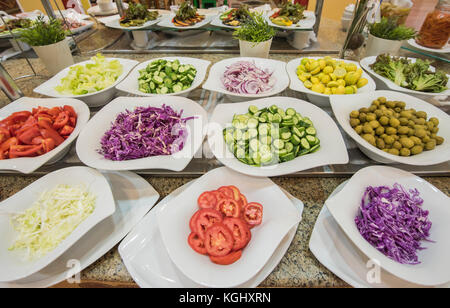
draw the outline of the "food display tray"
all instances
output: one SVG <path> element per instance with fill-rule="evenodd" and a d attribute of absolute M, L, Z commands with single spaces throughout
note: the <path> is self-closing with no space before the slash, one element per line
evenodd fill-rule
<path fill-rule="evenodd" d="M 327 165 L 287 175 L 287 177 L 347 177 L 352 175 L 362 168 L 374 165 L 381 165 L 363 154 L 358 148 L 355 142 L 341 129 L 341 133 L 346 144 L 349 156 L 349 163 L 344 165 Z M 207 140 L 205 140 L 202 149 L 184 170 L 180 172 L 160 169 L 156 170 L 138 170 L 135 172 L 141 175 L 167 177 L 195 177 L 200 176 L 216 168 L 223 166 L 213 155 L 209 148 Z M 207 112 L 210 117 L 214 110 L 216 105 L 224 103 L 232 103 L 226 95 L 201 89 L 196 89 L 189 94 L 188 98 L 198 102 Z M 397 164 L 390 165 L 415 174 L 419 176 L 450 176 L 450 162 L 429 166 L 417 166 Z M 74 143 L 67 155 L 57 162 L 53 164 L 44 166 L 29 175 L 44 175 L 59 169 L 74 166 L 83 166 L 76 153 Z M 297 92 L 287 89 L 279 95 L 298 98 L 307 101 L 306 96 L 302 93 Z M 0 170 L 0 174 L 5 175 L 17 175 L 17 172 Z M 322 107 L 331 117 L 335 120 L 331 107 Z M 92 115 L 97 112 L 99 108 L 95 109 L 91 108 Z M 131 96 L 118 93 L 118 96 Z M 443 110 L 448 113 L 450 110 Z"/>

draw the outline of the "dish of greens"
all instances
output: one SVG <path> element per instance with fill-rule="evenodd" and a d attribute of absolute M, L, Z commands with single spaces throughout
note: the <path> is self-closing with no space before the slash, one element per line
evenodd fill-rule
<path fill-rule="evenodd" d="M 258 167 L 272 165 L 290 161 L 300 156 L 318 151 L 320 147 L 320 140 L 316 137 L 317 132 L 311 120 L 307 117 L 303 117 L 295 110 L 291 108 L 284 110 L 274 105 L 268 108 L 259 109 L 255 106 L 250 106 L 248 114 L 235 115 L 232 121 L 232 126 L 223 130 L 224 139 L 228 148 L 238 160 L 245 164 Z"/>
<path fill-rule="evenodd" d="M 196 68 L 190 64 L 182 65 L 179 60 L 171 61 L 161 59 L 152 62 L 144 69 L 140 71 L 140 76 L 138 81 L 139 85 L 139 90 L 144 93 L 161 94 L 167 94 L 180 92 L 191 87 L 194 80 L 197 74 Z"/>
<path fill-rule="evenodd" d="M 240 26 L 245 20 L 249 18 L 250 14 L 249 8 L 248 5 L 243 4 L 238 8 L 233 8 L 229 10 L 226 11 L 220 15 L 220 19 L 224 25 L 226 25 L 236 27 Z"/>
<path fill-rule="evenodd" d="M 12 32 L 16 33 L 19 32 L 24 29 L 29 28 L 33 25 L 33 20 L 26 18 L 19 18 L 17 19 L 8 19 L 10 20 L 6 21 L 6 25 L 4 24 L 3 23 L 0 27 L 0 35 L 9 34 L 9 28 Z"/>
<path fill-rule="evenodd" d="M 197 9 L 193 7 L 187 2 L 183 2 L 180 6 L 178 11 L 177 11 L 176 15 L 173 19 L 172 22 L 175 26 L 182 27 L 186 27 L 194 25 L 204 20 L 205 19 L 205 15 L 200 15 L 197 13 Z"/>
<path fill-rule="evenodd" d="M 298 4 L 294 4 L 290 2 L 285 2 L 282 6 L 277 12 L 270 16 L 270 20 L 275 24 L 281 26 L 290 26 L 297 23 L 301 20 L 305 18 L 304 13 L 305 7 Z"/>
<path fill-rule="evenodd" d="M 416 91 L 434 93 L 440 93 L 447 90 L 448 77 L 445 72 L 439 70 L 433 71 L 429 61 L 418 59 L 414 62 L 410 59 L 399 57 L 394 57 L 387 54 L 382 54 L 377 57 L 376 60 L 370 67 L 374 72 L 390 80 L 400 87 Z"/>
<path fill-rule="evenodd" d="M 146 22 L 155 20 L 159 17 L 159 13 L 156 11 L 149 11 L 146 6 L 139 3 L 138 4 L 130 3 L 128 8 L 125 13 L 120 20 L 120 25 L 124 27 L 138 27 L 143 26 Z"/>

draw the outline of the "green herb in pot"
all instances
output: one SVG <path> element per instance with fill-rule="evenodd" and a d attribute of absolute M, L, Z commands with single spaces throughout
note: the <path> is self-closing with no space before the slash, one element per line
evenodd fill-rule
<path fill-rule="evenodd" d="M 271 39 L 275 36 L 276 32 L 274 28 L 269 25 L 261 13 L 253 12 L 249 14 L 249 18 L 242 25 L 242 26 L 234 31 L 233 36 L 236 39 L 249 42 L 258 43 L 265 42 Z"/>
<path fill-rule="evenodd" d="M 41 15 L 35 22 L 32 27 L 22 30 L 20 40 L 25 43 L 31 46 L 45 46 L 54 44 L 63 41 L 66 37 L 66 32 L 61 21 L 57 19 L 50 19 L 47 23 Z"/>
<path fill-rule="evenodd" d="M 389 18 L 383 17 L 380 22 L 372 24 L 369 28 L 370 34 L 378 38 L 397 41 L 408 40 L 415 37 L 417 33 L 415 29 L 407 27 L 403 25 L 398 25 L 397 18 L 393 17 L 394 18 Z"/>

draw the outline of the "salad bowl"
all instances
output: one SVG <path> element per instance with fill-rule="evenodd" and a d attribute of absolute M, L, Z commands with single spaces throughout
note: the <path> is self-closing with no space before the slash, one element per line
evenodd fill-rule
<path fill-rule="evenodd" d="M 287 30 L 312 30 L 316 22 L 316 17 L 314 12 L 310 11 L 304 11 L 303 13 L 305 18 L 301 20 L 296 24 L 293 24 L 289 26 L 284 26 L 278 25 L 272 22 L 270 18 L 274 13 L 278 11 L 278 9 L 275 9 L 265 15 L 265 17 L 268 23 L 273 27 L 282 29 Z"/>
<path fill-rule="evenodd" d="M 104 26 L 114 29 L 129 31 L 134 31 L 148 28 L 156 24 L 161 21 L 162 17 L 161 14 L 160 16 L 154 20 L 150 20 L 146 22 L 141 26 L 134 26 L 126 27 L 121 25 L 120 22 L 120 18 L 118 15 L 115 19 L 111 19 L 106 22 Z"/>
<path fill-rule="evenodd" d="M 193 25 L 184 27 L 179 27 L 173 24 L 172 22 L 173 18 L 177 15 L 173 14 L 169 14 L 169 15 L 164 16 L 160 22 L 157 25 L 164 28 L 169 28 L 173 29 L 186 30 L 198 29 L 208 24 L 213 20 L 214 16 L 215 15 L 209 14 L 205 14 L 205 19 Z"/>
<path fill-rule="evenodd" d="M 106 58 L 107 61 L 118 60 L 123 67 L 123 71 L 116 81 L 108 87 L 100 91 L 83 95 L 68 95 L 59 93 L 55 88 L 61 83 L 62 78 L 66 77 L 73 66 L 90 64 L 94 61 L 89 60 L 75 64 L 72 66 L 66 68 L 44 83 L 34 89 L 34 92 L 40 94 L 50 97 L 61 98 L 74 98 L 82 100 L 90 107 L 95 107 L 102 106 L 110 102 L 116 93 L 115 86 L 120 83 L 139 62 L 138 61 L 120 58 Z"/>

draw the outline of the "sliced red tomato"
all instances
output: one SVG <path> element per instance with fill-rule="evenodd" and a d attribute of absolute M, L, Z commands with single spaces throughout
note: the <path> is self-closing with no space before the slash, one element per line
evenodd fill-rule
<path fill-rule="evenodd" d="M 42 145 L 11 145 L 9 153 L 9 157 L 12 158 L 26 157 L 30 157 L 38 155 L 38 152 L 42 149 Z"/>
<path fill-rule="evenodd" d="M 68 113 L 68 114 L 70 117 L 74 117 L 77 118 L 77 114 L 73 107 L 68 105 L 64 105 L 66 106 L 63 106 L 63 110 Z"/>
<path fill-rule="evenodd" d="M 5 128 L 0 127 L 0 144 L 1 144 L 5 141 L 9 139 L 11 136 L 9 130 Z"/>
<path fill-rule="evenodd" d="M 218 189 L 218 191 L 224 194 L 227 198 L 234 199 L 234 194 L 233 190 L 229 187 L 227 186 L 223 186 Z"/>
<path fill-rule="evenodd" d="M 59 131 L 60 135 L 64 136 L 68 136 L 68 135 L 72 134 L 73 130 L 74 132 L 74 127 L 68 126 L 70 125 L 66 125 Z"/>
<path fill-rule="evenodd" d="M 249 226 L 251 228 L 260 224 L 261 224 L 263 215 L 263 208 L 261 204 L 252 202 L 253 203 L 248 203 L 245 207 L 243 213 L 243 217 Z"/>
<path fill-rule="evenodd" d="M 238 203 L 241 209 L 241 211 L 242 213 L 245 207 L 248 203 L 246 198 L 242 193 L 239 198 L 239 199 Z"/>
<path fill-rule="evenodd" d="M 204 241 L 207 252 L 210 256 L 219 257 L 225 256 L 230 253 L 233 247 L 234 243 L 233 236 L 231 232 L 223 223 L 217 223 L 207 229 L 205 233 Z"/>
<path fill-rule="evenodd" d="M 204 254 L 203 255 L 207 253 L 207 251 L 205 247 L 204 242 L 196 233 L 192 232 L 189 236 L 188 239 L 188 243 L 193 250 L 200 254 Z"/>
<path fill-rule="evenodd" d="M 0 145 L 0 151 L 4 152 L 9 151 L 10 147 L 13 145 L 18 145 L 19 143 L 18 139 L 14 137 L 11 137 Z"/>
<path fill-rule="evenodd" d="M 219 202 L 217 206 L 217 210 L 227 217 L 236 217 L 234 218 L 240 217 L 241 213 L 241 210 L 238 204 L 238 202 L 233 199 L 224 199 Z"/>
<path fill-rule="evenodd" d="M 211 208 L 215 209 L 218 200 L 217 200 L 216 196 L 213 192 L 209 192 L 209 191 L 201 194 L 198 199 L 198 204 L 199 208 Z"/>
<path fill-rule="evenodd" d="M 77 122 L 77 118 L 75 117 L 70 117 L 69 120 L 69 122 L 72 127 L 76 127 Z"/>
<path fill-rule="evenodd" d="M 234 263 L 240 259 L 242 255 L 242 250 L 238 250 L 230 253 L 227 255 L 220 257 L 210 256 L 210 260 L 214 263 L 218 264 L 219 265 L 229 265 Z"/>
<path fill-rule="evenodd" d="M 197 211 L 191 218 L 189 224 L 190 229 L 192 232 L 196 232 L 196 223 L 195 225 L 196 220 L 198 217 L 198 215 L 200 211 Z"/>
<path fill-rule="evenodd" d="M 56 130 L 58 130 L 64 127 L 69 121 L 69 117 L 68 113 L 64 112 L 60 112 L 56 118 L 53 124 L 53 128 Z"/>
<path fill-rule="evenodd" d="M 241 193 L 239 189 L 235 186 L 228 186 L 233 192 L 233 196 L 234 200 L 239 201 Z"/>
<path fill-rule="evenodd" d="M 33 138 L 37 137 L 41 135 L 39 128 L 37 126 L 30 127 L 19 135 L 18 136 L 19 141 L 20 141 L 24 144 L 30 145 L 32 142 Z"/>
<path fill-rule="evenodd" d="M 203 239 L 205 238 L 205 233 L 207 229 L 217 223 L 221 223 L 223 219 L 223 215 L 220 212 L 213 209 L 202 209 L 200 210 L 199 211 L 198 216 L 195 221 L 195 226 L 194 228 L 196 233 Z"/>
<path fill-rule="evenodd" d="M 64 110 L 60 107 L 54 107 L 50 109 L 46 112 L 50 115 L 55 118 L 59 116 L 58 115 Z"/>
<path fill-rule="evenodd" d="M 227 226 L 232 233 L 233 235 L 234 241 L 233 250 L 239 250 L 244 248 L 248 244 L 251 239 L 251 232 L 246 222 L 241 219 L 237 218 L 230 218 L 228 217 L 224 219 L 223 224 Z"/>

